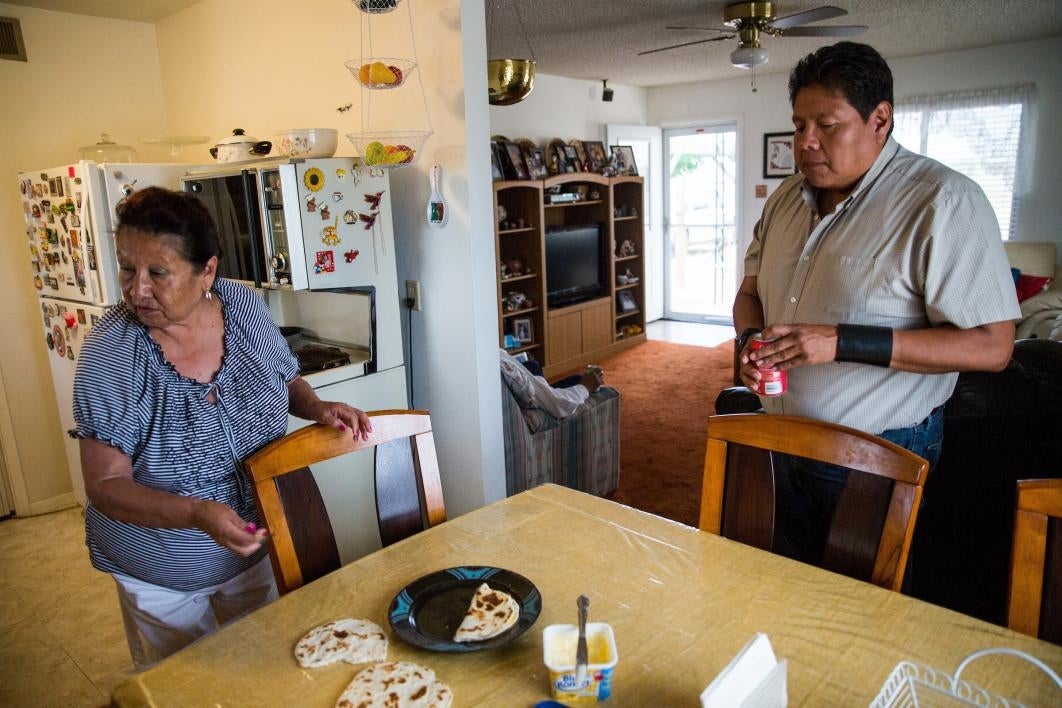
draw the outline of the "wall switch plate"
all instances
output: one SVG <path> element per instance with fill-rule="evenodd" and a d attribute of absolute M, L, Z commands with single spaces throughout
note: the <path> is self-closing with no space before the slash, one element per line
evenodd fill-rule
<path fill-rule="evenodd" d="M 407 306 L 411 309 L 417 311 L 421 311 L 421 297 L 420 282 L 415 280 L 405 280 Z"/>

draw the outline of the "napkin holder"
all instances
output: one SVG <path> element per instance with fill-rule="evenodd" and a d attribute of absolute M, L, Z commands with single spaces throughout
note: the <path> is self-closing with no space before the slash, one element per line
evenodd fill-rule
<path fill-rule="evenodd" d="M 767 636 L 758 632 L 713 680 L 700 696 L 702 708 L 729 708 L 737 706 L 741 708 L 785 708 L 787 704 L 787 665 L 785 660 L 778 661 Z"/>

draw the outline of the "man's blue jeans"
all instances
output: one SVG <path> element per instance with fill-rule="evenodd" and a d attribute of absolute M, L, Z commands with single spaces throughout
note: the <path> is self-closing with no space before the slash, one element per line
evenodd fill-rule
<path fill-rule="evenodd" d="M 775 521 L 774 552 L 798 560 L 816 565 L 820 564 L 832 517 L 850 471 L 846 468 L 774 452 L 773 457 L 775 472 Z M 884 431 L 879 436 L 911 451 L 927 460 L 932 471 L 940 455 L 943 431 L 943 407 L 938 407 L 922 422 L 912 427 Z"/>

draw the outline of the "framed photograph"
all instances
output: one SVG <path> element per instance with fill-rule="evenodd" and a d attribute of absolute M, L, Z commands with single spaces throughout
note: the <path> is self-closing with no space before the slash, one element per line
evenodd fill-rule
<path fill-rule="evenodd" d="M 618 175 L 622 175 L 637 176 L 638 174 L 632 146 L 615 145 L 610 147 L 612 156 Z"/>
<path fill-rule="evenodd" d="M 549 157 L 550 161 L 550 174 L 562 174 L 575 171 L 569 168 L 566 155 L 565 146 L 561 144 L 552 145 L 552 153 Z"/>
<path fill-rule="evenodd" d="M 513 321 L 513 334 L 518 342 L 522 344 L 532 343 L 534 341 L 533 330 L 533 323 L 531 318 L 515 318 Z"/>
<path fill-rule="evenodd" d="M 569 140 L 569 145 L 575 148 L 576 156 L 585 170 L 587 161 L 587 156 L 585 150 L 585 142 L 578 140 Z"/>
<path fill-rule="evenodd" d="M 796 170 L 794 151 L 794 132 L 764 134 L 763 163 L 763 178 L 783 178 L 795 174 Z"/>
<path fill-rule="evenodd" d="M 502 171 L 501 162 L 499 156 L 497 143 L 491 142 L 491 162 L 492 180 L 500 180 L 504 179 L 504 175 Z"/>
<path fill-rule="evenodd" d="M 616 293 L 621 313 L 627 313 L 637 311 L 638 307 L 631 290 L 622 290 Z"/>
<path fill-rule="evenodd" d="M 537 147 L 532 147 L 524 151 L 524 155 L 528 170 L 531 179 L 545 179 L 548 175 L 545 157 L 542 149 Z"/>
<path fill-rule="evenodd" d="M 603 143 L 599 141 L 584 141 L 583 145 L 586 156 L 586 170 L 590 172 L 599 173 L 607 166 L 609 161 L 604 149 Z"/>
<path fill-rule="evenodd" d="M 568 166 L 567 172 L 583 172 L 583 164 L 579 157 L 578 150 L 574 145 L 568 145 L 563 148 Z"/>
<path fill-rule="evenodd" d="M 523 153 L 521 148 L 518 144 L 510 142 L 502 143 L 503 156 L 507 165 L 510 169 L 506 171 L 509 179 L 525 180 L 530 178 L 527 167 L 524 161 Z"/>

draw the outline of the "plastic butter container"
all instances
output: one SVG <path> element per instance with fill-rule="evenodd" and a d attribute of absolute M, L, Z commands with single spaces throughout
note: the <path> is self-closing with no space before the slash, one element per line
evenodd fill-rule
<path fill-rule="evenodd" d="M 606 700 L 611 696 L 614 669 L 619 659 L 612 627 L 606 623 L 588 623 L 586 627 L 588 655 L 587 677 L 582 686 L 577 685 L 575 664 L 578 635 L 578 627 L 572 624 L 550 625 L 543 630 L 543 659 L 550 675 L 550 690 L 553 698 L 566 703 L 576 703 Z"/>

